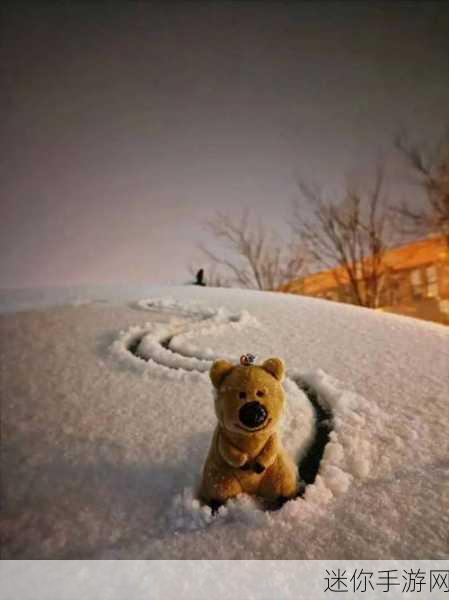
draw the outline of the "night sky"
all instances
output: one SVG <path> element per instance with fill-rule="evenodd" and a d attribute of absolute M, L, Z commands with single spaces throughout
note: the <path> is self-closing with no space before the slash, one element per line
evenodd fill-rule
<path fill-rule="evenodd" d="M 1 288 L 117 282 L 182 283 L 188 279 L 188 263 L 196 257 L 196 240 L 209 241 L 200 224 L 218 208 L 236 215 L 245 206 L 280 228 L 297 193 L 298 175 L 337 188 L 348 174 L 367 178 L 379 161 L 388 160 L 392 189 L 397 197 L 411 193 L 392 151 L 392 140 L 399 129 L 406 129 L 416 140 L 435 141 L 449 123 L 449 6 L 445 2 L 331 3 L 235 2 L 171 3 L 37 3 L 8 5 L 2 9 L 2 120 L 0 282 Z"/>

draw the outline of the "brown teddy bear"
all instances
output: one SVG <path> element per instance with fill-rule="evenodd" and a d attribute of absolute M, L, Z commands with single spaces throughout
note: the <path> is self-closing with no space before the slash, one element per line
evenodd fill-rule
<path fill-rule="evenodd" d="M 285 370 L 282 360 L 278 358 L 270 358 L 261 365 L 253 365 L 253 355 L 244 355 L 240 360 L 240 365 L 234 365 L 224 360 L 214 362 L 210 371 L 210 377 L 215 389 L 215 410 L 218 421 L 203 471 L 201 497 L 214 508 L 240 493 L 256 495 L 269 500 L 282 500 L 296 496 L 299 488 L 297 467 L 282 446 L 277 429 L 284 408 L 285 396 L 282 384 Z"/>

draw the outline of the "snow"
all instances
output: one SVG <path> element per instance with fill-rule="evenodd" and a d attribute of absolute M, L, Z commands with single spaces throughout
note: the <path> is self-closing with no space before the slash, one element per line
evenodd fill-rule
<path fill-rule="evenodd" d="M 105 284 L 101 285 L 85 285 L 58 287 L 28 288 L 16 289 L 0 289 L 0 313 L 7 313 L 68 305 L 76 306 L 95 302 L 110 304 L 133 302 L 149 293 L 163 293 L 165 288 L 158 286 L 150 286 L 146 284 Z"/>
<path fill-rule="evenodd" d="M 449 558 L 449 328 L 327 301 L 282 294 L 188 287 L 146 288 L 139 298 L 133 290 L 105 295 L 104 290 L 70 296 L 70 305 L 44 309 L 61 301 L 45 295 L 45 303 L 24 297 L 15 306 L 10 297 L 0 304 L 8 310 L 1 318 L 2 410 L 2 473 L 4 489 L 3 522 L 4 537 L 3 558 L 127 558 L 400 559 Z M 255 353 L 259 362 L 270 356 L 283 356 L 287 366 L 287 409 L 282 425 L 282 437 L 289 451 L 300 461 L 315 437 L 316 425 L 312 404 L 297 384 L 304 382 L 318 393 L 319 402 L 332 414 L 332 429 L 315 482 L 306 487 L 304 496 L 288 502 L 278 511 L 265 511 L 257 499 L 242 496 L 229 502 L 215 514 L 197 500 L 197 486 L 214 427 L 213 394 L 207 371 L 217 357 L 235 360 L 245 352 Z M 25 307 L 41 309 L 12 312 Z"/>

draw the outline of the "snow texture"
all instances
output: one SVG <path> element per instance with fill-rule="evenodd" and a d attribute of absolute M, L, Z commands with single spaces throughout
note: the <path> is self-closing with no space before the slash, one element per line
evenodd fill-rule
<path fill-rule="evenodd" d="M 449 558 L 449 330 L 441 326 L 320 300 L 270 293 L 188 287 L 150 290 L 151 298 L 125 305 L 95 302 L 43 310 L 9 314 L 2 317 L 2 404 L 3 558 L 251 558 L 374 559 Z M 214 427 L 213 392 L 206 373 L 215 357 L 237 360 L 245 352 L 255 353 L 259 362 L 270 356 L 283 356 L 288 368 L 285 384 L 288 402 L 281 435 L 289 451 L 300 461 L 315 436 L 314 409 L 298 384 L 304 382 L 317 392 L 319 401 L 332 415 L 332 430 L 315 482 L 307 486 L 303 497 L 287 502 L 279 511 L 265 511 L 256 499 L 243 496 L 229 502 L 215 514 L 197 500 L 197 486 Z"/>

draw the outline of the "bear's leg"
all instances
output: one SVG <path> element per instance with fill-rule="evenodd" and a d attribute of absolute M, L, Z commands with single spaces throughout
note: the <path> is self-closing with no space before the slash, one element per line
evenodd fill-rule
<path fill-rule="evenodd" d="M 230 498 L 234 497 L 243 492 L 240 482 L 234 474 L 230 470 L 226 472 L 216 469 L 206 469 L 204 475 L 201 491 L 201 495 L 204 500 L 215 509 L 225 502 Z"/>
<path fill-rule="evenodd" d="M 269 500 L 285 499 L 289 499 L 297 496 L 299 490 L 298 479 L 298 474 L 297 467 L 289 457 L 281 453 L 267 470 L 261 481 L 258 491 L 258 495 Z"/>

